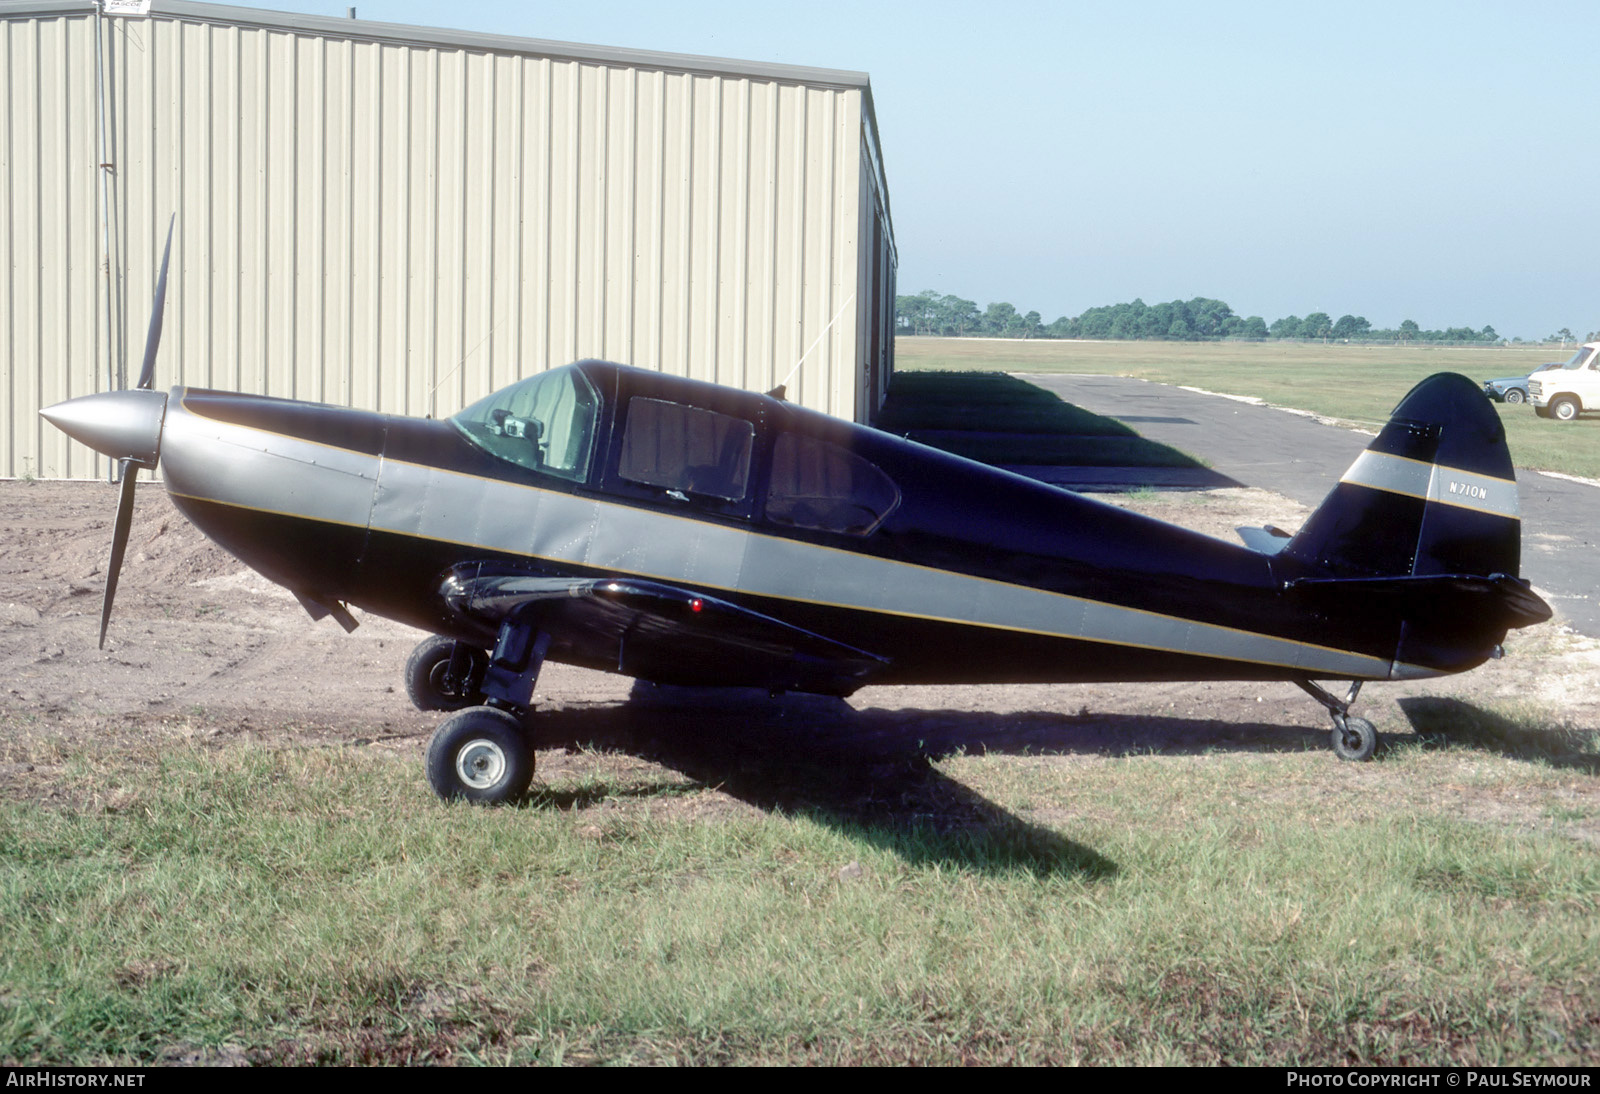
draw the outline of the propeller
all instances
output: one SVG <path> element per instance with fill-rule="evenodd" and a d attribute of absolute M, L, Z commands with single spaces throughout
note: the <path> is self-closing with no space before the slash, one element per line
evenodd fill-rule
<path fill-rule="evenodd" d="M 156 289 L 142 366 L 136 388 L 79 397 L 43 410 L 41 415 L 71 436 L 119 462 L 122 482 L 115 520 L 100 624 L 99 647 L 103 648 L 130 530 L 138 470 L 157 466 L 166 395 L 152 391 L 155 361 L 162 331 L 166 287 L 176 215 L 172 215 Z"/>
<path fill-rule="evenodd" d="M 112 544 L 107 569 L 107 581 L 102 607 L 98 646 L 103 649 L 108 625 L 130 532 L 138 470 L 145 463 L 133 458 L 125 458 L 120 461 L 122 481 L 118 507 L 114 523 Z M 169 220 L 169 228 L 154 297 L 144 356 L 136 389 L 151 391 L 156 357 L 162 333 L 166 290 L 172 240 L 175 224 L 175 212 Z M 154 467 L 156 458 L 152 458 L 147 466 Z"/>

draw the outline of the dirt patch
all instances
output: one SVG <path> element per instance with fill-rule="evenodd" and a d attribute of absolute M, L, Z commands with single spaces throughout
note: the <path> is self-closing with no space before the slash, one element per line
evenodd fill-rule
<path fill-rule="evenodd" d="M 1181 490 L 1165 492 L 1142 490 L 1130 493 L 1095 494 L 1096 499 L 1238 544 L 1236 529 L 1240 527 L 1262 527 L 1270 525 L 1290 531 L 1297 529 L 1310 514 L 1310 509 L 1282 495 L 1251 487 L 1234 487 L 1209 490 Z"/>
<path fill-rule="evenodd" d="M 131 542 L 104 651 L 95 647 L 116 488 L 104 484 L 0 482 L 0 796 L 47 801 L 60 794 L 62 759 L 75 743 L 91 738 L 147 746 L 166 740 L 253 740 L 276 746 L 374 747 L 418 762 L 438 718 L 412 709 L 399 679 L 406 656 L 423 634 L 371 615 L 349 636 L 330 620 L 312 622 L 288 593 L 253 574 L 187 524 L 158 486 L 140 486 Z M 691 692 L 551 665 L 538 684 L 541 783 L 554 805 L 582 805 L 584 790 L 550 791 L 604 769 L 609 809 L 618 806 L 617 786 L 634 786 L 653 806 L 707 819 L 759 808 L 822 805 L 852 814 L 930 811 L 958 824 L 987 808 L 926 762 L 958 752 L 1056 753 L 1069 763 L 1091 763 L 1106 755 L 1222 751 L 1307 752 L 1332 772 L 1325 715 L 1291 685 L 1247 683 L 866 688 L 847 702 L 803 696 Z M 1461 678 L 1369 686 L 1359 708 L 1390 742 L 1467 725 L 1467 742 L 1491 754 L 1548 760 L 1553 766 L 1548 796 L 1520 802 L 1470 772 L 1428 792 L 1447 797 L 1462 814 L 1504 823 L 1554 825 L 1588 839 L 1600 831 L 1593 734 L 1600 726 L 1600 642 L 1571 633 L 1558 621 L 1512 635 L 1505 657 Z M 1229 540 L 1238 525 L 1297 527 L 1307 510 L 1286 498 L 1253 488 L 1112 497 L 1116 503 Z M 1535 723 L 1559 728 L 1569 746 L 1530 751 L 1501 712 L 1524 709 Z M 819 773 L 815 779 L 792 776 L 798 757 Z M 1398 772 L 1385 792 L 1413 793 Z"/>

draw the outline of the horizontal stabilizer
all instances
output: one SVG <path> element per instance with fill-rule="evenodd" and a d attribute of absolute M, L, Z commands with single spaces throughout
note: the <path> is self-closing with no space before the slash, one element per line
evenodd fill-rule
<path fill-rule="evenodd" d="M 1262 554 L 1273 555 L 1283 550 L 1290 540 L 1290 533 L 1271 525 L 1260 527 L 1240 526 L 1236 531 L 1243 543 L 1252 550 Z"/>
<path fill-rule="evenodd" d="M 1550 618 L 1553 612 L 1524 579 L 1507 575 L 1442 574 L 1438 575 L 1365 578 L 1299 579 L 1286 582 L 1286 589 L 1309 600 L 1314 608 L 1347 604 L 1356 599 L 1370 600 L 1404 617 L 1427 616 L 1436 623 L 1448 618 L 1473 621 L 1495 629 L 1518 628 L 1542 623 Z"/>

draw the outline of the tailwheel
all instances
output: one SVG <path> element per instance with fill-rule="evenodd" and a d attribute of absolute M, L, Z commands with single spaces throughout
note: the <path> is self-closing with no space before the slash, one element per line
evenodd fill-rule
<path fill-rule="evenodd" d="M 500 804 L 518 799 L 527 791 L 535 769 L 535 753 L 518 718 L 508 711 L 488 706 L 473 706 L 456 713 L 442 723 L 431 737 L 426 758 L 427 779 L 434 790 L 445 801 L 462 800 L 485 804 Z"/>
<path fill-rule="evenodd" d="M 1345 698 L 1341 700 L 1310 680 L 1296 680 L 1296 684 L 1324 706 L 1328 711 L 1334 724 L 1330 740 L 1334 752 L 1342 760 L 1354 762 L 1368 761 L 1373 757 L 1378 739 L 1374 725 L 1366 719 L 1349 715 L 1348 711 L 1360 692 L 1362 681 L 1353 681 Z"/>
<path fill-rule="evenodd" d="M 1336 724 L 1331 734 L 1332 749 L 1342 761 L 1363 762 L 1371 759 L 1375 751 L 1377 740 L 1376 730 L 1371 722 L 1363 718 L 1351 716 L 1336 719 Z"/>

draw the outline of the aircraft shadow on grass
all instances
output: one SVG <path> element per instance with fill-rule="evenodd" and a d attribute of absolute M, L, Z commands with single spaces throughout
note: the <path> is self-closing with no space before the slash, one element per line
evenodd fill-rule
<path fill-rule="evenodd" d="M 1513 718 L 1458 699 L 1439 697 L 1410 697 L 1397 702 L 1425 747 L 1464 746 L 1520 760 L 1530 760 L 1592 775 L 1600 774 L 1599 733 L 1561 724 L 1530 724 L 1529 720 Z"/>
<path fill-rule="evenodd" d="M 1265 723 L 1033 711 L 1016 713 L 876 708 L 857 710 L 841 700 L 794 694 L 775 699 L 751 690 L 668 688 L 639 684 L 627 705 L 544 709 L 531 720 L 539 749 L 591 747 L 628 753 L 662 765 L 759 808 L 808 815 L 893 851 L 905 860 L 999 871 L 1025 869 L 1041 875 L 1072 874 L 1093 878 L 1114 875 L 1116 865 L 1092 849 L 1018 816 L 938 769 L 934 761 L 963 753 L 1136 755 L 1152 753 L 1193 754 L 1209 751 L 1301 751 L 1323 747 L 1327 733 Z M 606 788 L 568 792 L 539 791 L 529 801 L 561 808 L 582 808 L 614 795 Z M 635 791 L 641 796 L 661 791 L 660 786 Z"/>

